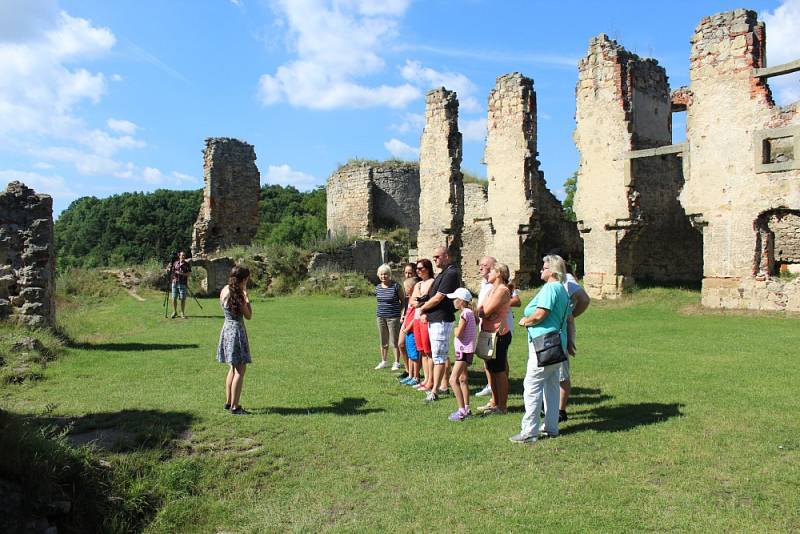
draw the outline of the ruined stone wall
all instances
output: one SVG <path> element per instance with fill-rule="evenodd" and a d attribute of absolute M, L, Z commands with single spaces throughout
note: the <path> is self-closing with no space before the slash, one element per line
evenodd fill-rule
<path fill-rule="evenodd" d="M 767 222 L 768 228 L 774 233 L 774 260 L 780 264 L 793 265 L 800 267 L 800 211 L 783 211 L 771 215 Z M 780 266 L 774 270 L 780 273 Z"/>
<path fill-rule="evenodd" d="M 418 257 L 429 257 L 434 249 L 439 246 L 446 246 L 450 248 L 451 257 L 456 264 L 460 264 L 460 248 L 459 231 L 462 226 L 464 213 L 463 200 L 463 181 L 460 169 L 462 154 L 462 137 L 458 129 L 458 102 L 455 92 L 440 88 L 427 93 L 426 98 L 425 123 L 420 143 L 420 190 L 419 211 L 421 217 L 417 240 Z"/>
<path fill-rule="evenodd" d="M 800 117 L 797 112 L 797 104 L 784 108 L 777 107 L 772 100 L 766 79 L 756 76 L 753 69 L 766 67 L 766 30 L 753 11 L 739 9 L 703 18 L 691 39 L 690 86 L 691 97 L 687 109 L 687 135 L 690 159 L 684 188 L 679 201 L 703 230 L 704 256 L 703 304 L 707 306 L 799 310 L 798 284 L 777 279 L 772 262 L 762 260 L 775 252 L 768 236 L 764 236 L 757 223 L 761 216 L 775 210 L 797 210 L 800 206 L 800 166 L 797 161 L 772 161 L 771 139 L 790 139 L 795 147 L 800 146 Z"/>
<path fill-rule="evenodd" d="M 234 245 L 249 245 L 257 230 L 259 221 L 258 203 L 260 194 L 260 174 L 255 164 L 256 156 L 253 146 L 240 140 L 229 138 L 206 138 L 204 156 L 204 199 L 193 230 L 192 254 L 204 256 Z"/>
<path fill-rule="evenodd" d="M 339 235 L 346 235 L 365 238 L 370 236 L 372 230 L 371 225 L 373 210 L 373 183 L 371 177 L 371 168 L 366 165 L 347 165 L 340 168 L 329 177 L 326 189 L 327 200 L 326 209 L 326 222 L 328 236 Z"/>
<path fill-rule="evenodd" d="M 481 258 L 489 254 L 493 247 L 494 228 L 487 209 L 487 185 L 478 183 L 464 183 L 464 223 L 461 233 L 462 248 L 460 270 L 465 286 L 476 291 L 480 288 L 480 275 L 478 271 L 478 266 Z"/>
<path fill-rule="evenodd" d="M 419 168 L 418 164 L 410 164 L 402 165 L 398 164 L 390 167 L 377 167 L 372 169 L 373 195 L 373 205 L 372 222 L 373 228 L 386 228 L 401 227 L 408 228 L 412 236 L 417 234 L 419 227 L 420 220 L 419 207 L 420 189 Z"/>
<path fill-rule="evenodd" d="M 488 106 L 488 133 L 484 158 L 489 179 L 487 208 L 495 232 L 491 252 L 498 260 L 507 264 L 516 283 L 524 287 L 538 281 L 538 272 L 542 255 L 553 248 L 560 248 L 567 255 L 580 255 L 580 239 L 574 225 L 564 220 L 561 204 L 546 187 L 537 159 L 536 98 L 532 80 L 516 72 L 498 77 L 494 88 L 490 94 Z"/>
<path fill-rule="evenodd" d="M 420 195 L 419 166 L 415 163 L 401 163 L 379 166 L 365 162 L 354 162 L 341 167 L 329 177 L 327 185 L 327 225 L 328 235 L 344 234 L 355 237 L 367 238 L 373 235 L 378 229 L 407 228 L 414 237 L 419 229 L 419 199 Z"/>
<path fill-rule="evenodd" d="M 693 228 L 677 198 L 684 182 L 682 157 L 675 154 L 665 155 L 633 159 L 630 163 L 629 210 L 631 219 L 638 224 L 631 228 L 619 244 L 617 252 L 617 272 L 641 281 L 660 282 L 699 282 L 702 278 L 702 234 Z"/>
<path fill-rule="evenodd" d="M 599 298 L 616 298 L 636 278 L 656 281 L 699 280 L 701 276 L 701 243 L 678 199 L 683 183 L 682 159 L 674 155 L 632 156 L 631 151 L 663 147 L 671 144 L 671 97 L 665 71 L 655 60 L 639 58 L 602 34 L 590 41 L 588 54 L 579 64 L 579 79 L 576 91 L 576 127 L 574 138 L 581 155 L 575 209 L 583 231 L 585 284 L 590 295 Z"/>
<path fill-rule="evenodd" d="M 0 319 L 9 318 L 22 324 L 35 327 L 55 325 L 55 258 L 53 240 L 52 197 L 37 193 L 20 182 L 11 182 L 4 193 L 0 194 Z"/>

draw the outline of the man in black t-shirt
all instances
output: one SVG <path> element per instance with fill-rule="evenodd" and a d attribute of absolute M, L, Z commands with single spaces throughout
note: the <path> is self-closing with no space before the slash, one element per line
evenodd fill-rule
<path fill-rule="evenodd" d="M 436 277 L 427 295 L 428 299 L 418 310 L 421 314 L 423 321 L 427 320 L 431 346 L 432 358 L 434 364 L 433 379 L 433 387 L 426 398 L 428 402 L 437 400 L 439 388 L 446 389 L 447 379 L 445 366 L 448 361 L 450 338 L 453 331 L 455 316 L 455 309 L 452 301 L 446 295 L 453 292 L 459 287 L 460 278 L 458 270 L 451 262 L 447 249 L 443 247 L 438 247 L 434 250 L 433 259 L 436 265 L 441 271 Z"/>
<path fill-rule="evenodd" d="M 178 255 L 178 259 L 169 265 L 167 269 L 171 276 L 171 292 L 173 311 L 172 318 L 177 317 L 177 300 L 180 299 L 181 307 L 181 317 L 186 319 L 185 310 L 185 305 L 188 279 L 191 272 L 191 265 L 186 261 L 184 252 L 180 251 Z"/>

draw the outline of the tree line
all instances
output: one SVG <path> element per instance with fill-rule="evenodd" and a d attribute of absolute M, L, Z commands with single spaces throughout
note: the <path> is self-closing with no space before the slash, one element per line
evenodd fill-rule
<path fill-rule="evenodd" d="M 188 250 L 191 244 L 192 229 L 202 202 L 203 190 L 179 191 L 160 189 L 150 193 L 137 192 L 120 194 L 101 199 L 94 197 L 82 197 L 71 203 L 55 222 L 54 234 L 58 270 L 76 267 L 120 266 L 144 263 L 153 259 L 165 261 L 176 250 Z M 255 239 L 255 244 L 268 245 L 272 244 L 306 246 L 325 237 L 326 227 L 326 195 L 323 186 L 308 192 L 302 192 L 291 186 L 266 185 L 261 188 L 259 201 L 260 223 Z"/>

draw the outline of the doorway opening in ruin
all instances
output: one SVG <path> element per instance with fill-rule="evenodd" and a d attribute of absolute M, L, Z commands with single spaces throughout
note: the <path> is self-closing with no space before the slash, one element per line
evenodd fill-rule
<path fill-rule="evenodd" d="M 198 296 L 206 296 L 206 292 L 208 276 L 207 270 L 203 267 L 194 262 L 192 264 L 192 270 L 188 282 L 188 289 Z"/>
<path fill-rule="evenodd" d="M 678 199 L 681 190 L 684 184 L 682 158 L 680 154 L 667 154 L 630 159 L 629 202 L 629 219 L 618 221 L 617 230 L 617 274 L 634 279 L 636 285 L 678 286 L 699 288 L 703 277 L 703 240 L 701 232 L 693 226 Z"/>
<path fill-rule="evenodd" d="M 768 276 L 795 275 L 800 274 L 800 210 L 795 210 L 784 208 L 779 208 L 762 212 L 754 222 L 755 238 L 755 253 L 753 265 L 753 275 L 758 276 Z"/>

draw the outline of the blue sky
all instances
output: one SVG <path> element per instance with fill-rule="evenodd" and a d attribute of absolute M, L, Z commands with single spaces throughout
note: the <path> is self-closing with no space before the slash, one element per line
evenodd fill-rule
<path fill-rule="evenodd" d="M 516 70 L 534 79 L 538 103 L 538 150 L 549 188 L 561 197 L 563 181 L 576 169 L 578 158 L 572 139 L 578 59 L 585 54 L 589 39 L 603 31 L 637 54 L 656 58 L 667 70 L 672 88 L 688 83 L 689 39 L 703 16 L 744 6 L 730 1 L 617 2 L 449 0 L 112 0 L 0 0 L 0 186 L 16 178 L 53 197 L 56 215 L 81 195 L 105 196 L 125 191 L 149 191 L 158 188 L 193 189 L 202 187 L 202 141 L 209 136 L 237 137 L 255 145 L 262 182 L 294 185 L 303 191 L 322 184 L 337 165 L 353 157 L 415 159 L 422 127 L 425 91 L 442 84 L 459 92 L 464 169 L 485 176 L 482 163 L 487 98 L 497 76 Z M 756 10 L 767 23 L 769 65 L 800 59 L 800 0 L 752 1 L 746 7 Z M 793 75 L 770 80 L 777 98 L 783 104 L 800 98 L 800 77 Z"/>

